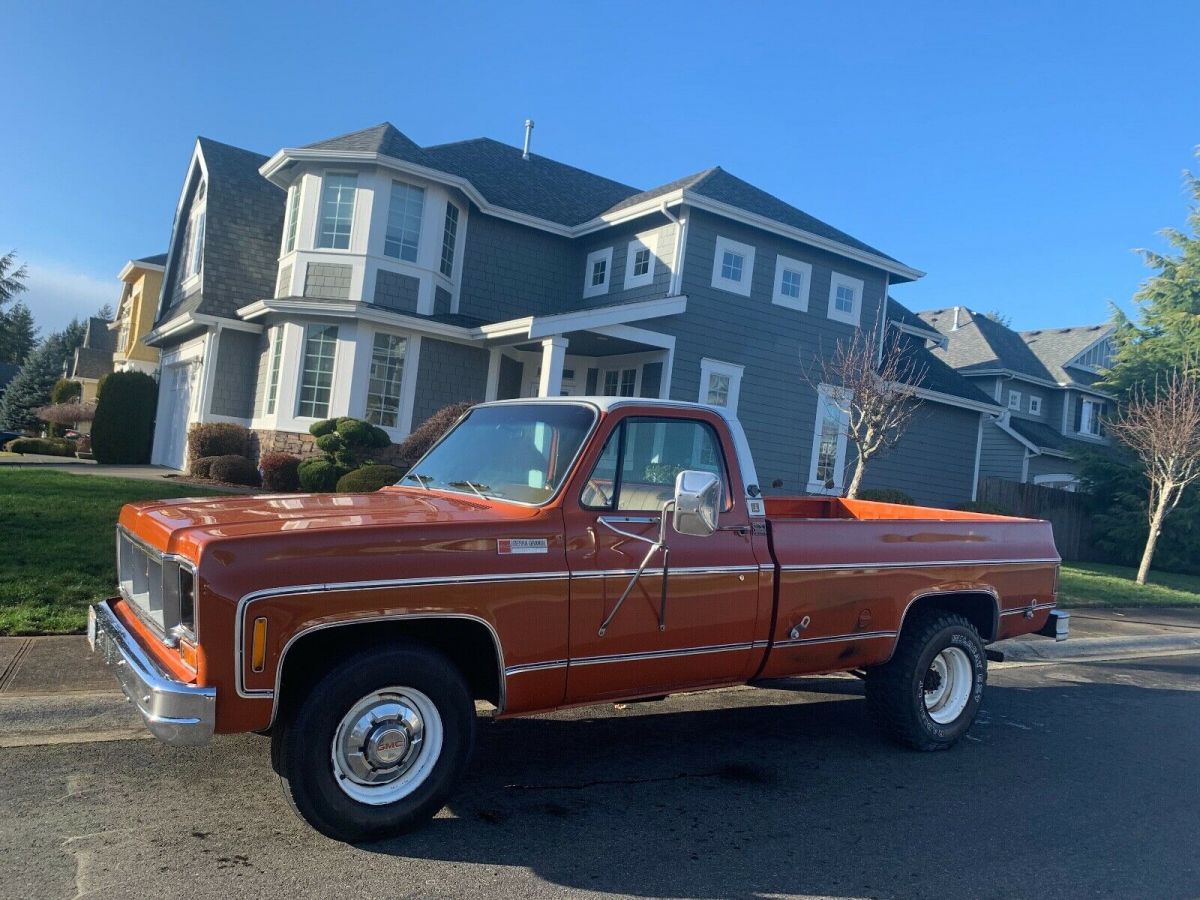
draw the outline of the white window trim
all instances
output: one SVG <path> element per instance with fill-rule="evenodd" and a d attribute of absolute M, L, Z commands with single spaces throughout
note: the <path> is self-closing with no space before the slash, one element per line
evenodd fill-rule
<path fill-rule="evenodd" d="M 657 258 L 654 245 L 657 241 L 657 233 L 638 236 L 628 244 L 626 257 L 623 287 L 626 290 L 649 285 L 653 282 Z M 642 275 L 633 275 L 634 263 L 637 252 L 643 249 L 649 252 L 650 258 L 648 271 Z"/>
<path fill-rule="evenodd" d="M 585 276 L 583 290 L 583 297 L 588 298 L 607 294 L 612 278 L 612 265 L 613 247 L 608 247 L 588 254 L 585 269 Z M 602 259 L 605 263 L 605 274 L 604 281 L 598 285 L 592 285 L 592 276 L 594 264 Z"/>
<path fill-rule="evenodd" d="M 1030 395 L 1029 400 L 1029 405 L 1028 410 L 1031 415 L 1041 415 L 1042 403 L 1042 397 L 1035 395 Z"/>
<path fill-rule="evenodd" d="M 863 300 L 864 281 L 835 271 L 831 273 L 831 280 L 828 299 L 827 318 L 855 326 L 860 324 Z M 836 293 L 839 286 L 850 287 L 854 292 L 855 299 L 853 311 L 849 313 L 839 310 L 836 305 Z"/>
<path fill-rule="evenodd" d="M 299 362 L 294 380 L 294 392 L 292 410 L 292 420 L 311 423 L 330 418 L 334 411 L 339 366 L 344 336 L 342 327 L 335 323 L 334 352 L 333 361 L 331 369 L 330 396 L 324 417 L 303 415 L 300 412 L 301 399 L 304 383 L 306 348 L 309 328 L 327 328 L 330 323 L 322 322 L 305 322 L 301 327 L 300 335 Z"/>
<path fill-rule="evenodd" d="M 781 255 L 777 257 L 772 303 L 792 309 L 804 312 L 808 312 L 812 270 L 811 264 L 793 259 Z M 802 284 L 799 298 L 784 294 L 782 289 L 784 274 L 787 270 L 797 272 L 802 276 Z"/>
<path fill-rule="evenodd" d="M 1008 409 L 1016 411 L 1020 411 L 1022 407 L 1022 392 L 1010 389 L 1008 393 L 1007 402 Z"/>
<path fill-rule="evenodd" d="M 316 212 L 311 245 L 314 251 L 329 253 L 342 253 L 349 254 L 355 252 L 355 219 L 358 213 L 359 205 L 360 182 L 359 173 L 351 171 L 326 171 L 321 176 L 316 196 Z M 330 177 L 354 177 L 355 185 L 350 213 L 350 231 L 348 236 L 346 248 L 325 247 L 321 246 L 321 230 L 324 214 L 324 206 L 326 182 Z"/>
<path fill-rule="evenodd" d="M 837 389 L 829 385 L 821 384 L 818 389 L 816 416 L 814 422 L 814 431 L 810 462 L 809 478 L 807 488 L 808 493 L 841 496 L 845 477 L 847 446 L 848 442 L 846 433 L 847 413 L 835 404 L 833 399 Z M 817 470 L 819 458 L 822 425 L 827 409 L 836 409 L 839 414 L 839 425 L 833 486 L 828 489 L 823 482 L 817 482 Z"/>
<path fill-rule="evenodd" d="M 1078 401 L 1081 406 L 1080 426 L 1077 434 L 1082 437 L 1098 441 L 1103 440 L 1103 435 L 1089 430 L 1084 429 L 1083 411 L 1089 407 L 1094 410 L 1100 410 L 1089 417 L 1099 426 L 1101 417 L 1106 406 L 1105 401 L 1089 397 L 1081 396 Z"/>
<path fill-rule="evenodd" d="M 755 248 L 751 245 L 735 241 L 721 236 L 717 236 L 714 254 L 711 285 L 715 288 L 748 297 L 751 295 L 755 255 Z M 724 255 L 726 251 L 741 255 L 743 259 L 742 279 L 738 281 L 725 278 L 722 273 Z"/>
<path fill-rule="evenodd" d="M 707 399 L 710 376 L 714 374 L 729 376 L 729 401 L 725 408 L 736 415 L 740 393 L 740 385 L 745 366 L 708 358 L 702 358 L 700 364 L 700 383 L 697 401 L 702 404 L 707 404 Z"/>
<path fill-rule="evenodd" d="M 619 394 L 609 395 L 604 393 L 605 383 L 607 375 L 611 373 L 617 374 L 619 392 L 623 372 L 633 369 L 635 373 L 635 378 L 632 397 L 636 398 L 641 396 L 643 363 L 626 363 L 624 364 L 612 365 L 607 368 L 601 368 L 598 373 L 596 393 L 606 396 L 624 396 Z"/>
<path fill-rule="evenodd" d="M 285 211 L 285 219 L 282 240 L 282 251 L 281 256 L 288 255 L 296 250 L 299 237 L 299 222 L 302 200 L 302 188 L 303 178 L 298 178 L 289 188 L 286 200 Z M 289 239 L 292 244 L 289 248 Z"/>

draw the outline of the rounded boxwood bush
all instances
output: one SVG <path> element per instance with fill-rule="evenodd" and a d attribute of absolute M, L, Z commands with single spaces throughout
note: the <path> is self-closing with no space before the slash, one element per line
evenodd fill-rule
<path fill-rule="evenodd" d="M 75 452 L 75 444 L 63 438 L 37 438 L 25 437 L 11 440 L 6 445 L 7 451 L 22 454 L 35 454 L 55 456 L 72 456 Z"/>
<path fill-rule="evenodd" d="M 215 480 L 231 484 L 255 486 L 259 484 L 259 473 L 257 468 L 251 460 L 243 456 L 230 454 L 219 456 L 212 460 L 209 470 L 209 477 Z"/>
<path fill-rule="evenodd" d="M 337 427 L 338 419 L 334 418 L 321 420 L 314 423 L 310 426 L 309 431 L 315 438 L 335 431 Z"/>
<path fill-rule="evenodd" d="M 190 465 L 189 470 L 190 474 L 197 477 L 206 478 L 211 477 L 211 466 L 220 456 L 207 456 L 193 460 Z"/>
<path fill-rule="evenodd" d="M 277 452 L 263 454 L 259 460 L 259 467 L 262 477 L 262 486 L 267 490 L 278 492 L 289 492 L 297 490 L 299 486 L 299 477 L 298 470 L 301 460 L 297 457 L 290 454 Z"/>
<path fill-rule="evenodd" d="M 402 470 L 394 466 L 383 464 L 375 464 L 362 467 L 342 476 L 337 482 L 336 487 L 337 492 L 374 492 L 383 487 L 397 483 L 404 474 Z"/>
<path fill-rule="evenodd" d="M 901 490 L 889 488 L 880 489 L 868 489 L 859 491 L 856 499 L 870 501 L 904 505 L 916 505 L 912 496 Z"/>
<path fill-rule="evenodd" d="M 97 462 L 104 464 L 143 464 L 149 462 L 153 436 L 158 385 L 152 377 L 143 372 L 115 372 L 105 378 L 99 393 L 95 415 L 91 430 L 92 452 Z"/>
<path fill-rule="evenodd" d="M 307 492 L 332 492 L 336 489 L 338 480 L 348 471 L 327 460 L 319 458 L 303 460 L 298 467 L 298 476 L 301 489 Z"/>
<path fill-rule="evenodd" d="M 249 443 L 250 431 L 243 426 L 233 423 L 204 423 L 194 425 L 189 429 L 187 438 L 189 457 L 198 458 L 231 455 L 246 456 Z"/>

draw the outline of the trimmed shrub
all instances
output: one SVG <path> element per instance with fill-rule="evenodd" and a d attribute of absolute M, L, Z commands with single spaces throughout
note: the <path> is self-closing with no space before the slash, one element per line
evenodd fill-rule
<path fill-rule="evenodd" d="M 73 456 L 75 452 L 75 445 L 66 439 L 58 438 L 32 438 L 27 437 L 12 439 L 6 446 L 7 451 L 22 454 L 36 454 L 56 456 Z"/>
<path fill-rule="evenodd" d="M 337 481 L 336 488 L 337 492 L 373 492 L 389 485 L 395 484 L 404 474 L 402 470 L 394 466 L 383 464 L 373 464 L 364 466 L 344 475 Z"/>
<path fill-rule="evenodd" d="M 325 420 L 321 420 L 310 426 L 309 430 L 310 434 L 316 437 L 331 433 L 336 429 L 338 421 L 335 417 Z"/>
<path fill-rule="evenodd" d="M 870 501 L 906 505 L 916 505 L 912 496 L 901 490 L 889 488 L 881 488 L 879 489 L 868 489 L 860 491 L 856 499 Z"/>
<path fill-rule="evenodd" d="M 300 464 L 300 458 L 286 453 L 275 452 L 263 454 L 258 461 L 264 489 L 275 492 L 289 492 L 296 491 L 299 486 L 298 468 Z"/>
<path fill-rule="evenodd" d="M 349 471 L 326 459 L 312 458 L 301 462 L 298 467 L 298 476 L 301 489 L 307 492 L 333 492 L 336 488 L 339 479 Z"/>
<path fill-rule="evenodd" d="M 969 501 L 956 507 L 958 511 L 973 512 L 993 515 L 1010 516 L 1014 516 L 1013 512 L 994 503 L 986 501 Z"/>
<path fill-rule="evenodd" d="M 475 404 L 469 401 L 450 405 L 441 408 L 412 431 L 400 444 L 397 451 L 400 458 L 407 461 L 414 462 L 426 453 L 458 420 L 463 414 Z"/>
<path fill-rule="evenodd" d="M 214 480 L 231 484 L 255 486 L 259 484 L 259 473 L 257 468 L 251 460 L 243 456 L 231 455 L 219 456 L 212 460 L 209 470 L 209 477 Z"/>
<path fill-rule="evenodd" d="M 99 395 L 94 421 L 91 430 L 93 453 L 96 460 L 104 464 L 140 464 L 149 462 L 153 435 L 158 385 L 151 376 L 140 372 L 117 372 L 108 376 Z"/>
<path fill-rule="evenodd" d="M 82 386 L 80 382 L 68 380 L 64 378 L 57 381 L 51 391 L 50 398 L 51 404 L 54 405 L 66 403 L 80 399 L 82 395 Z"/>
<path fill-rule="evenodd" d="M 221 457 L 215 456 L 208 456 L 192 460 L 189 469 L 189 473 L 194 476 L 204 478 L 209 478 L 211 474 L 211 467 L 214 461 Z"/>
<path fill-rule="evenodd" d="M 249 430 L 243 426 L 232 423 L 206 423 L 193 425 L 189 430 L 187 438 L 189 459 L 230 455 L 247 456 L 250 434 Z"/>
<path fill-rule="evenodd" d="M 371 451 L 390 446 L 390 439 L 385 431 L 364 421 L 349 417 L 342 417 L 335 420 L 323 420 L 310 427 L 310 431 L 316 438 L 315 445 L 325 454 L 328 461 L 348 470 L 358 467 L 371 458 Z"/>

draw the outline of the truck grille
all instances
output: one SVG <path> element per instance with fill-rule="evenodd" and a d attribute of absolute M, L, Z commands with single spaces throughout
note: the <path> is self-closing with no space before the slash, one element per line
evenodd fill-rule
<path fill-rule="evenodd" d="M 187 566 L 177 557 L 156 551 L 137 541 L 123 529 L 117 528 L 117 568 L 120 593 L 141 618 L 162 634 L 164 641 L 173 645 L 178 638 L 172 631 L 181 624 L 181 570 Z"/>

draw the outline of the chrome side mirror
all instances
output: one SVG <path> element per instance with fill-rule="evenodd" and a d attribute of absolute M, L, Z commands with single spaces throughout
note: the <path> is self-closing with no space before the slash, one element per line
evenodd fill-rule
<path fill-rule="evenodd" d="M 678 474 L 675 484 L 673 526 L 678 533 L 703 537 L 709 536 L 717 530 L 722 491 L 720 478 L 712 473 L 694 470 L 685 470 Z"/>

